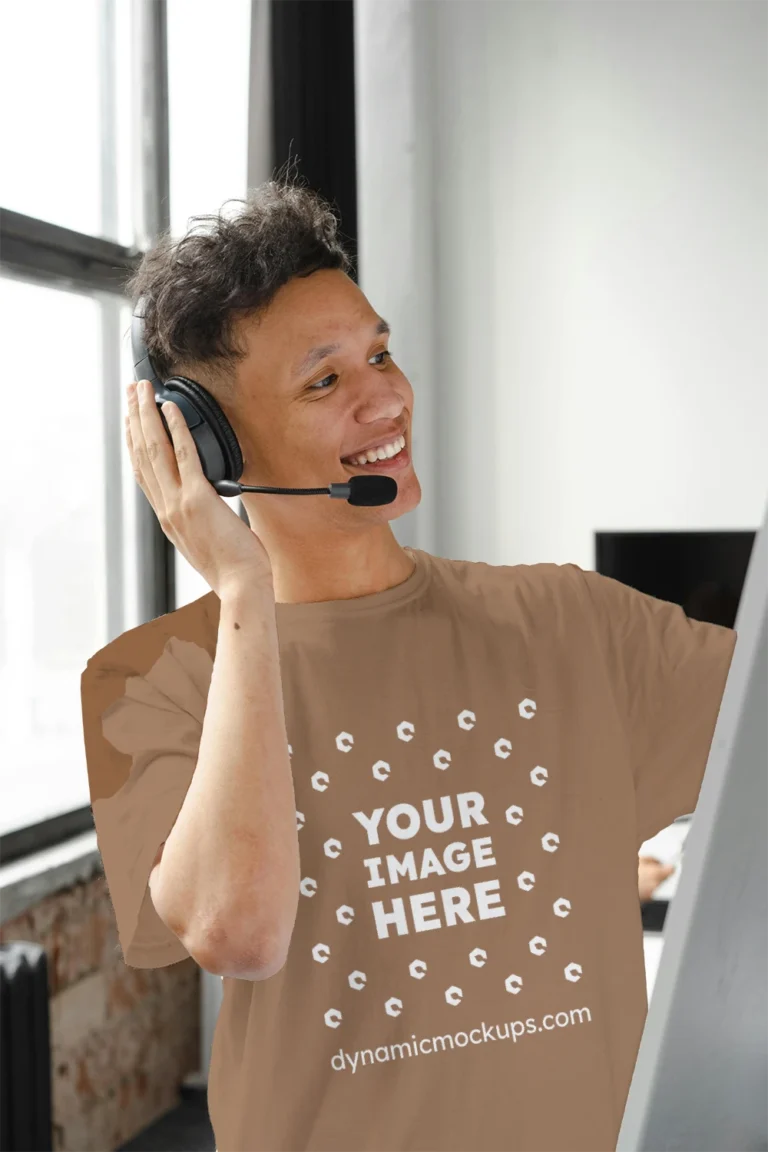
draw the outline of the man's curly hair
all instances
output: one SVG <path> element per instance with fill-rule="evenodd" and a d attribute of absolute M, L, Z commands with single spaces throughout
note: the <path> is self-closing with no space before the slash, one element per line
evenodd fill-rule
<path fill-rule="evenodd" d="M 339 221 L 332 206 L 317 193 L 288 176 L 279 176 L 249 191 L 245 200 L 227 200 L 243 206 L 234 213 L 191 217 L 194 225 L 176 242 L 167 230 L 145 255 L 125 286 L 134 304 L 143 295 L 146 299 L 144 326 L 145 342 L 157 372 L 165 379 L 174 374 L 190 376 L 220 398 L 233 397 L 236 366 L 247 354 L 237 343 L 234 322 L 265 310 L 280 288 L 295 276 L 303 277 L 321 269 L 339 269 L 349 274 L 353 263 L 338 234 Z"/>

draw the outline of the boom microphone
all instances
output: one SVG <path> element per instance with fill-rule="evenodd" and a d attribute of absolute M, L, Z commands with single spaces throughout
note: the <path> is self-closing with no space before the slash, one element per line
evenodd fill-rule
<path fill-rule="evenodd" d="M 368 476 L 352 476 L 348 482 L 332 483 L 326 487 L 310 488 L 287 488 L 263 486 L 252 486 L 229 480 L 219 480 L 213 484 L 219 494 L 226 497 L 238 496 L 243 492 L 255 492 L 291 495 L 327 494 L 333 498 L 346 499 L 350 504 L 358 506 L 377 506 L 392 503 L 397 495 L 397 484 L 393 477 L 383 475 L 372 475 Z"/>

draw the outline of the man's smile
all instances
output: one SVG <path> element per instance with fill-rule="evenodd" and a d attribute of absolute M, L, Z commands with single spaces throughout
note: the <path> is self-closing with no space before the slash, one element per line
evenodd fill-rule
<path fill-rule="evenodd" d="M 393 459 L 400 453 L 405 446 L 406 441 L 405 436 L 401 434 L 376 444 L 368 448 L 342 458 L 342 463 L 364 465 L 378 461 Z"/>
<path fill-rule="evenodd" d="M 405 436 L 401 436 L 382 447 L 375 454 L 372 449 L 368 453 L 345 458 L 341 462 L 345 468 L 352 470 L 363 470 L 367 472 L 392 472 L 401 471 L 410 464 L 410 457 Z"/>

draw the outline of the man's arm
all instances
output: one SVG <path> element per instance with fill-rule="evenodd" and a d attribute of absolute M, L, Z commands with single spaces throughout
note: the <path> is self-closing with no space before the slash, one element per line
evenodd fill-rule
<path fill-rule="evenodd" d="M 696 805 L 737 638 L 735 630 L 687 617 L 681 606 L 644 594 L 610 577 L 573 567 L 588 595 L 592 625 L 601 649 L 603 681 L 615 702 L 626 733 L 628 757 L 635 795 L 638 847 L 682 815 L 692 813 Z"/>
<path fill-rule="evenodd" d="M 156 859 L 150 880 L 151 898 L 160 917 L 179 938 L 203 968 L 217 974 L 264 980 L 283 967 L 297 913 L 300 875 L 294 792 L 285 724 L 273 586 L 270 581 L 232 584 L 222 593 L 217 645 L 196 767 L 178 817 Z"/>

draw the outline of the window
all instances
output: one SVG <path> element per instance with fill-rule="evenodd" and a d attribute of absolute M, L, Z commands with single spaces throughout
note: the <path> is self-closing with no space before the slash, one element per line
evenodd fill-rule
<path fill-rule="evenodd" d="M 216 8 L 216 18 L 212 20 L 210 0 L 168 0 L 168 64 L 170 192 L 171 231 L 176 238 L 186 233 L 192 216 L 219 212 L 227 199 L 244 197 L 247 189 L 250 36 L 251 0 L 231 0 Z M 191 61 L 201 62 L 201 67 L 190 67 Z"/>
<path fill-rule="evenodd" d="M 4 326 L 5 414 L 0 495 L 0 687 L 4 705 L 0 732 L 0 848 L 3 864 L 92 827 L 82 729 L 80 677 L 89 657 L 121 633 L 208 591 L 193 569 L 179 556 L 184 586 L 173 595 L 174 552 L 135 480 L 124 444 L 125 384 L 134 377 L 130 340 L 131 309 L 124 282 L 162 227 L 183 235 L 191 216 L 212 213 L 247 193 L 251 0 L 228 0 L 211 23 L 209 4 L 196 0 L 78 0 L 77 5 L 42 0 L 10 6 L 4 14 L 4 65 L 0 73 L 0 100 L 14 113 L 3 118 L 0 187 L 0 246 L 3 252 L 0 298 Z"/>
<path fill-rule="evenodd" d="M 171 230 L 175 238 L 187 232 L 192 217 L 229 211 L 226 200 L 244 197 L 247 190 L 249 107 L 249 76 L 251 0 L 232 0 L 217 9 L 217 20 L 211 21 L 209 0 L 168 0 L 169 173 Z M 210 591 L 202 576 L 175 550 L 175 604 L 186 604 Z M 204 80 L 198 70 L 188 65 L 190 61 L 205 61 Z M 236 512 L 241 501 L 236 497 L 226 501 Z M 266 166 L 259 179 L 269 178 Z"/>
<path fill-rule="evenodd" d="M 128 558 L 128 578 L 123 570 L 122 495 L 126 487 L 109 475 L 110 463 L 119 459 L 120 400 L 104 393 L 104 333 L 110 331 L 114 301 L 3 277 L 0 281 L 0 313 L 12 338 L 3 344 L 6 376 L 3 460 L 2 541 L 0 644 L 0 692 L 5 717 L 0 732 L 0 785 L 3 797 L 0 834 L 90 802 L 83 764 L 80 675 L 89 656 L 124 629 L 124 621 L 135 615 L 135 598 L 129 607 L 130 590 L 136 567 L 135 548 Z M 49 353 L 42 359 L 32 353 L 42 343 Z"/>
<path fill-rule="evenodd" d="M 133 374 L 129 347 L 130 307 L 123 286 L 141 256 L 136 237 L 156 236 L 167 211 L 167 159 L 164 155 L 165 69 L 157 66 L 164 39 L 165 0 L 86 0 L 74 6 L 44 0 L 31 6 L 16 5 L 3 15 L 3 67 L 0 73 L 0 98 L 8 113 L 0 121 L 0 308 L 3 320 L 6 417 L 0 447 L 0 864 L 92 826 L 82 730 L 81 675 L 89 656 L 127 629 L 168 609 L 168 555 L 172 552 L 132 475 L 123 441 L 124 387 Z"/>
<path fill-rule="evenodd" d="M 33 3 L 6 4 L 3 9 L 3 63 L 0 73 L 0 106 L 6 111 L 2 119 L 0 197 L 1 207 L 128 246 L 134 242 L 130 206 L 131 90 L 131 0 L 79 0 L 75 3 L 61 3 L 56 0 L 37 0 Z"/>

